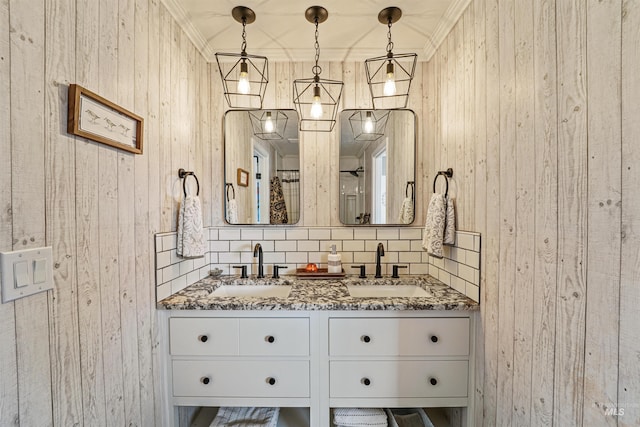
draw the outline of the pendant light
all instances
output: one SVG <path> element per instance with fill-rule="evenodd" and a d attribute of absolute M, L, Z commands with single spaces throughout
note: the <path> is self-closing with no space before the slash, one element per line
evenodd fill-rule
<path fill-rule="evenodd" d="M 216 53 L 215 55 L 224 88 L 224 94 L 230 108 L 247 109 L 261 109 L 268 81 L 268 62 L 267 57 L 247 54 L 246 49 L 246 25 L 255 22 L 256 14 L 249 8 L 242 6 L 232 8 L 232 17 L 238 22 L 242 24 L 242 41 L 240 53 Z"/>
<path fill-rule="evenodd" d="M 349 116 L 348 120 L 355 140 L 358 141 L 374 141 L 384 136 L 387 123 L 390 114 L 390 110 L 358 110 Z"/>
<path fill-rule="evenodd" d="M 366 72 L 374 109 L 388 108 L 406 108 L 411 82 L 414 76 L 417 59 L 417 54 L 413 53 L 403 54 L 396 54 L 392 52 L 394 46 L 391 36 L 391 30 L 392 24 L 398 21 L 402 15 L 401 9 L 394 7 L 389 7 L 382 10 L 378 15 L 378 21 L 388 26 L 387 40 L 387 55 L 365 60 Z"/>
<path fill-rule="evenodd" d="M 257 110 L 248 112 L 252 127 L 253 132 L 256 137 L 263 140 L 283 140 L 288 119 L 287 115 L 283 112 L 279 110 Z"/>
<path fill-rule="evenodd" d="M 305 15 L 306 19 L 315 26 L 315 64 L 312 69 L 314 77 L 306 79 L 295 79 L 294 84 L 294 103 L 300 117 L 300 131 L 308 131 L 331 132 L 335 124 L 337 112 L 343 87 L 343 81 L 323 79 L 319 77 L 323 69 L 318 65 L 320 49 L 318 39 L 318 25 L 328 19 L 328 13 L 325 8 L 318 6 L 312 6 L 306 10 Z"/>

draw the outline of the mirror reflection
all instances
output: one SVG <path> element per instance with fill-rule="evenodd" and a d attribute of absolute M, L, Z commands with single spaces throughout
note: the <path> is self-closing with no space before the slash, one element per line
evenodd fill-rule
<path fill-rule="evenodd" d="M 225 173 L 225 220 L 231 224 L 296 224 L 300 217 L 300 190 L 298 116 L 295 110 L 254 110 L 252 111 L 227 111 L 224 121 Z"/>
<path fill-rule="evenodd" d="M 339 211 L 340 221 L 345 225 L 364 224 L 411 224 L 414 219 L 415 193 L 415 114 L 410 110 L 345 110 L 340 113 L 339 198 Z"/>

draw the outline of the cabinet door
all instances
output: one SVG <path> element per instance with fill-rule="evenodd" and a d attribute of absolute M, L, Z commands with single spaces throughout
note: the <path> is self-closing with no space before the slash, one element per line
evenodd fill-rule
<path fill-rule="evenodd" d="M 170 351 L 172 355 L 238 355 L 238 319 L 230 318 L 170 318 Z"/>
<path fill-rule="evenodd" d="M 441 397 L 467 397 L 468 361 L 462 361 L 331 361 L 330 366 L 330 398 L 418 398 Z"/>
<path fill-rule="evenodd" d="M 373 318 L 369 319 L 359 318 L 331 318 L 329 322 L 330 355 L 335 356 L 465 356 L 469 354 L 469 318 Z"/>
<path fill-rule="evenodd" d="M 263 398 L 278 397 L 304 398 L 309 397 L 309 361 L 207 361 L 181 360 L 173 362 L 173 395 L 177 397 L 259 397 Z"/>
<path fill-rule="evenodd" d="M 240 318 L 240 355 L 245 356 L 309 356 L 309 318 Z"/>

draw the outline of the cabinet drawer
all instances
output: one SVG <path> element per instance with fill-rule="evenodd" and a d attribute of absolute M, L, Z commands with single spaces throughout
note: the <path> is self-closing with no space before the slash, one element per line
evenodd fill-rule
<path fill-rule="evenodd" d="M 238 355 L 238 319 L 230 318 L 170 318 L 170 351 L 172 355 Z"/>
<path fill-rule="evenodd" d="M 330 327 L 330 355 L 335 356 L 429 356 L 458 355 L 463 356 L 469 354 L 469 318 L 378 318 L 368 319 L 346 318 L 332 318 L 329 323 Z"/>
<path fill-rule="evenodd" d="M 335 398 L 418 398 L 441 397 L 467 397 L 468 369 L 468 361 L 373 361 L 369 362 L 351 361 L 332 361 L 330 365 L 330 397 Z"/>
<path fill-rule="evenodd" d="M 180 397 L 192 396 L 197 397 L 287 397 L 295 398 L 300 397 L 309 397 L 309 361 L 173 361 L 173 395 Z"/>
<path fill-rule="evenodd" d="M 245 356 L 309 356 L 309 319 L 305 318 L 240 318 L 240 355 Z"/>

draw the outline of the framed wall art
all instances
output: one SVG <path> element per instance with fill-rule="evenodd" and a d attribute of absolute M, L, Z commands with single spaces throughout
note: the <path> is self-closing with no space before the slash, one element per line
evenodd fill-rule
<path fill-rule="evenodd" d="M 143 119 L 135 114 L 80 86 L 76 84 L 70 84 L 68 94 L 68 132 L 101 143 L 137 154 L 142 154 L 143 144 Z"/>
<path fill-rule="evenodd" d="M 249 172 L 243 169 L 239 168 L 237 170 L 237 185 L 241 186 L 246 187 L 249 185 Z"/>

